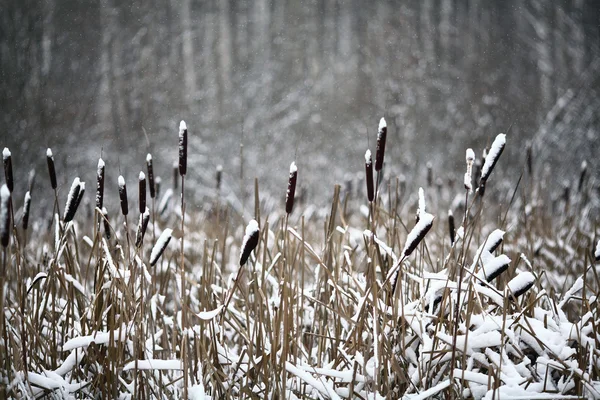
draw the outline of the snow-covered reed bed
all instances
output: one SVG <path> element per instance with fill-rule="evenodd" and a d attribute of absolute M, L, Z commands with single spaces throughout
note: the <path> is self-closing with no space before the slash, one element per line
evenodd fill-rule
<path fill-rule="evenodd" d="M 489 398 L 600 398 L 599 262 L 597 176 L 580 176 L 577 191 L 552 197 L 529 166 L 520 177 L 501 176 L 501 156 L 511 137 L 498 134 L 484 163 L 467 150 L 464 187 L 440 183 L 433 186 L 434 171 L 429 168 L 425 190 L 416 178 L 406 183 L 386 172 L 383 162 L 387 124 L 381 119 L 378 136 L 375 186 L 370 152 L 356 162 L 358 172 L 367 171 L 359 196 L 335 186 L 331 208 L 319 210 L 293 199 L 301 179 L 295 162 L 290 166 L 288 189 L 276 203 L 262 197 L 255 183 L 254 212 L 239 213 L 229 205 L 218 168 L 215 196 L 203 199 L 201 211 L 195 199 L 185 198 L 184 183 L 194 184 L 194 171 L 187 169 L 187 126 L 180 124 L 178 173 L 182 183 L 160 195 L 150 153 L 145 161 L 147 174 L 139 173 L 138 208 L 129 209 L 125 179 L 105 183 L 105 169 L 118 170 L 100 159 L 94 205 L 84 199 L 84 184 L 75 177 L 69 194 L 57 192 L 54 156 L 48 149 L 49 182 L 33 187 L 14 182 L 14 190 L 3 187 L 1 214 L 2 252 L 0 342 L 0 397 L 163 399 L 246 398 L 334 399 L 343 398 Z M 25 212 L 15 196 L 20 190 L 28 193 L 26 209 L 35 207 L 35 196 L 55 197 L 54 211 L 42 220 L 18 225 Z M 128 213 L 140 223 L 128 226 Z M 152 201 L 146 205 L 146 189 Z"/>

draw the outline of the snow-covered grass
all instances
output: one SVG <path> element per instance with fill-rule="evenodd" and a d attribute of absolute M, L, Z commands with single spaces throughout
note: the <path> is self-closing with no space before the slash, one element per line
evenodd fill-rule
<path fill-rule="evenodd" d="M 112 199 L 113 211 L 85 213 L 84 201 L 65 222 L 56 212 L 51 230 L 46 221 L 30 221 L 28 233 L 19 223 L 10 231 L 10 244 L 3 249 L 0 342 L 0 397 L 180 399 L 186 391 L 189 398 L 288 398 L 292 399 L 385 398 L 423 399 L 432 397 L 490 399 L 529 398 L 600 398 L 600 340 L 598 206 L 593 177 L 571 197 L 549 196 L 539 179 L 531 176 L 495 178 L 490 172 L 498 173 L 502 163 L 498 146 L 494 145 L 486 160 L 485 197 L 471 187 L 474 151 L 468 151 L 465 185 L 418 188 L 424 183 L 413 180 L 404 193 L 397 178 L 385 174 L 371 205 L 361 186 L 360 196 L 335 189 L 331 208 L 321 211 L 299 203 L 288 216 L 282 188 L 280 203 L 268 203 L 256 189 L 254 213 L 239 216 L 218 193 L 204 200 L 202 211 L 183 195 L 188 207 L 178 207 L 179 198 L 170 187 L 160 198 L 153 196 L 137 227 L 128 228 L 118 206 L 117 185 L 106 185 L 105 199 Z M 451 209 L 458 227 L 452 244 L 444 210 Z M 33 208 L 36 196 L 55 197 L 45 184 L 29 197 Z M 82 198 L 64 193 L 58 199 L 69 198 L 65 213 Z M 239 257 L 250 242 L 257 247 L 248 257 Z M 193 171 L 189 170 L 186 183 L 193 184 Z M 18 220 L 22 212 L 15 203 L 14 215 Z M 502 137 L 502 146 L 510 146 L 510 138 Z M 357 171 L 363 171 L 362 159 L 357 159 Z M 148 233 L 140 234 L 145 217 Z M 182 227 L 182 210 L 187 210 Z"/>

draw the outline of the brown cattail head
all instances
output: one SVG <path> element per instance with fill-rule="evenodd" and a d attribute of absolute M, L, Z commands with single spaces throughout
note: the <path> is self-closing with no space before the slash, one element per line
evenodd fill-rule
<path fill-rule="evenodd" d="M 485 185 L 492 171 L 504 149 L 506 141 L 506 135 L 501 133 L 502 134 L 498 134 L 491 146 L 489 153 L 484 155 L 484 162 L 483 166 L 481 170 L 481 177 L 480 182 L 479 193 L 482 197 L 484 195 Z"/>
<path fill-rule="evenodd" d="M 179 170 L 180 172 L 179 165 L 180 165 L 176 160 L 173 164 L 172 172 L 173 184 L 173 191 L 177 191 L 178 187 L 178 183 L 180 175 Z"/>
<path fill-rule="evenodd" d="M 7 185 L 4 183 L 0 189 L 0 241 L 3 247 L 7 247 L 9 243 L 10 231 L 11 217 L 9 207 L 10 209 L 10 201 L 11 193 Z"/>
<path fill-rule="evenodd" d="M 531 141 L 528 141 L 526 145 L 526 160 L 528 175 L 531 177 L 533 173 L 532 168 L 533 170 L 532 161 L 532 145 Z"/>
<path fill-rule="evenodd" d="M 510 294 L 510 297 L 514 300 L 518 297 L 527 292 L 534 285 L 535 281 L 535 276 L 531 272 L 527 271 L 519 274 L 512 279 L 506 286 Z"/>
<path fill-rule="evenodd" d="M 428 187 L 432 187 L 433 185 L 433 175 L 432 164 L 431 162 L 427 162 L 426 164 L 427 172 L 427 185 Z"/>
<path fill-rule="evenodd" d="M 50 180 L 52 189 L 56 191 L 57 185 L 56 175 L 55 168 L 53 154 L 50 148 L 48 148 L 46 154 L 47 158 L 47 162 Z"/>
<path fill-rule="evenodd" d="M 253 219 L 249 223 L 246 228 L 241 248 L 240 262 L 240 266 L 243 266 L 247 261 L 251 253 L 256 247 L 259 241 L 259 226 L 257 221 Z"/>
<path fill-rule="evenodd" d="M 171 239 L 172 235 L 172 229 L 168 228 L 161 233 L 159 238 L 153 248 L 151 252 L 150 261 L 150 266 L 154 266 L 163 253 Z"/>
<path fill-rule="evenodd" d="M 106 239 L 109 240 L 110 240 L 111 236 L 111 229 L 110 224 L 108 220 L 108 213 L 106 208 L 104 206 L 101 211 L 102 211 L 102 213 L 103 219 L 102 217 L 105 233 Z"/>
<path fill-rule="evenodd" d="M 474 151 L 470 148 L 469 147 L 466 151 L 466 158 L 467 170 L 464 177 L 464 188 L 470 193 L 472 190 L 472 174 L 473 166 L 475 159 L 475 155 Z"/>
<path fill-rule="evenodd" d="M 12 160 L 11 153 L 9 149 L 5 147 L 2 154 L 3 156 L 3 161 L 5 176 L 6 184 L 10 192 L 12 192 L 14 188 L 14 184 L 12 168 Z"/>
<path fill-rule="evenodd" d="M 150 215 L 149 210 L 146 206 L 144 211 L 140 216 L 140 217 L 136 234 L 136 239 L 135 246 L 138 248 L 142 245 L 146 230 L 148 225 Z"/>
<path fill-rule="evenodd" d="M 295 193 L 297 178 L 297 167 L 295 163 L 296 162 L 292 162 L 290 166 L 288 185 L 286 195 L 286 213 L 289 214 L 291 213 L 293 209 Z"/>
<path fill-rule="evenodd" d="M 578 191 L 580 194 L 582 190 L 587 176 L 587 169 L 588 165 L 586 160 L 583 160 L 581 164 L 579 181 L 578 182 Z"/>
<path fill-rule="evenodd" d="M 146 178 L 144 173 L 140 171 L 139 178 L 139 208 L 140 214 L 143 214 L 146 209 Z"/>
<path fill-rule="evenodd" d="M 179 127 L 179 172 L 181 176 L 186 175 L 187 169 L 187 138 L 188 132 L 186 123 L 182 120 Z"/>
<path fill-rule="evenodd" d="M 455 220 L 453 214 L 451 210 L 450 211 L 449 209 L 448 214 L 449 232 L 451 244 L 451 246 L 453 246 L 455 242 Z"/>
<path fill-rule="evenodd" d="M 407 240 L 404 248 L 402 254 L 405 257 L 409 256 L 415 250 L 418 245 L 429 231 L 433 224 L 434 216 L 426 212 L 421 212 L 419 215 L 419 221 L 411 231 L 407 237 Z"/>
<path fill-rule="evenodd" d="M 379 125 L 377 139 L 376 157 L 375 168 L 376 171 L 380 171 L 383 166 L 385 149 L 387 132 L 387 125 L 385 119 L 381 118 Z"/>
<path fill-rule="evenodd" d="M 24 230 L 28 230 L 28 223 L 30 210 L 30 206 L 31 198 L 30 191 L 27 191 L 25 195 L 24 202 L 23 210 L 22 225 Z"/>
<path fill-rule="evenodd" d="M 155 190 L 155 194 L 156 198 L 159 198 L 160 196 L 160 192 L 162 180 L 161 177 L 157 176 L 155 179 L 155 186 L 154 184 Z"/>
<path fill-rule="evenodd" d="M 216 188 L 217 192 L 220 192 L 221 186 L 222 176 L 222 172 L 223 168 L 222 165 L 218 164 L 216 168 Z"/>
<path fill-rule="evenodd" d="M 72 221 L 74 217 L 78 207 L 80 199 L 81 183 L 79 177 L 76 177 L 73 182 L 70 189 L 67 200 L 63 217 L 65 223 Z"/>
<path fill-rule="evenodd" d="M 371 202 L 374 200 L 374 190 L 373 173 L 373 169 L 371 151 L 367 148 L 365 155 L 365 165 L 366 175 L 367 195 L 368 201 Z"/>
<path fill-rule="evenodd" d="M 122 213 L 125 216 L 129 215 L 128 214 L 128 203 L 126 185 L 125 181 L 122 175 L 121 174 L 118 178 L 118 182 L 119 192 L 120 202 Z"/>
<path fill-rule="evenodd" d="M 96 199 L 96 203 L 95 207 L 102 210 L 103 206 L 104 183 L 105 171 L 105 163 L 101 157 L 98 162 L 97 173 L 97 182 Z"/>
<path fill-rule="evenodd" d="M 154 179 L 153 166 L 152 155 L 148 152 L 146 159 L 148 184 L 151 198 L 154 199 L 156 194 L 155 193 L 155 184 Z"/>

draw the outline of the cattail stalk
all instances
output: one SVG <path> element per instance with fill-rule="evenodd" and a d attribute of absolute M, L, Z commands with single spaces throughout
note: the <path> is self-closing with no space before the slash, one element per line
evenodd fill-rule
<path fill-rule="evenodd" d="M 182 318 L 182 330 L 184 333 L 187 328 L 187 299 L 186 290 L 185 267 L 184 250 L 185 228 L 185 209 L 184 192 L 185 176 L 187 172 L 187 152 L 188 132 L 186 123 L 182 120 L 179 127 L 179 172 L 181 176 L 181 213 L 182 217 L 181 224 L 181 230 L 182 234 L 181 241 L 181 258 L 180 262 L 181 278 L 181 296 Z M 186 335 L 182 335 L 181 342 L 181 355 L 183 366 L 183 382 L 184 386 L 183 397 L 187 399 L 188 395 L 187 389 L 188 387 L 188 363 L 187 359 L 188 349 L 187 339 Z"/>
<path fill-rule="evenodd" d="M 140 214 L 143 214 L 146 209 L 146 178 L 144 173 L 140 171 L 139 176 L 139 208 Z"/>
<path fill-rule="evenodd" d="M 296 162 L 292 162 L 290 166 L 288 185 L 286 195 L 286 213 L 290 215 L 293 209 L 295 193 L 297 178 L 297 167 L 295 163 Z"/>
<path fill-rule="evenodd" d="M 2 154 L 3 156 L 3 163 L 4 167 L 5 177 L 6 184 L 10 192 L 12 193 L 14 188 L 14 184 L 12 168 L 12 160 L 11 153 L 9 149 L 5 147 Z"/>

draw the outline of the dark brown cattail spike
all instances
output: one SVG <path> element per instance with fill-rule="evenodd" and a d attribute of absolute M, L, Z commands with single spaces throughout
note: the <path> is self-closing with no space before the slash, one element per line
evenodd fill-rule
<path fill-rule="evenodd" d="M 126 185 L 125 181 L 122 175 L 120 175 L 118 179 L 119 192 L 120 202 L 122 213 L 125 216 L 129 215 L 128 214 L 128 203 Z"/>
<path fill-rule="evenodd" d="M 11 153 L 9 149 L 5 147 L 3 150 L 3 161 L 5 176 L 6 184 L 10 192 L 12 193 L 14 186 L 12 167 L 12 162 Z"/>
<path fill-rule="evenodd" d="M 504 149 L 506 141 L 506 134 L 498 134 L 491 146 L 489 153 L 485 155 L 485 160 L 481 172 L 480 186 L 479 193 L 483 197 L 485 189 L 485 185 L 492 171 Z"/>
<path fill-rule="evenodd" d="M 367 195 L 368 201 L 371 202 L 374 200 L 374 190 L 373 173 L 373 169 L 371 151 L 367 148 L 365 155 L 365 165 L 366 175 Z"/>
<path fill-rule="evenodd" d="M 81 189 L 80 182 L 80 178 L 76 177 L 73 182 L 70 189 L 68 196 L 63 218 L 65 223 L 72 221 L 75 215 L 77 209 L 78 203 L 78 199 L 80 199 L 79 193 Z"/>
<path fill-rule="evenodd" d="M 451 243 L 451 246 L 453 246 L 455 242 L 455 222 L 453 214 L 451 210 L 449 210 L 448 213 L 449 231 Z"/>
<path fill-rule="evenodd" d="M 103 219 L 102 217 L 105 233 L 106 239 L 109 240 L 110 240 L 111 236 L 111 229 L 110 224 L 108 220 L 108 214 L 107 209 L 103 207 L 102 209 L 102 213 Z"/>
<path fill-rule="evenodd" d="M 77 209 L 81 203 L 83 196 L 85 192 L 85 182 L 80 182 L 79 187 L 79 192 L 76 200 L 75 207 Z"/>
<path fill-rule="evenodd" d="M 5 249 L 9 244 L 10 230 L 11 221 L 10 208 L 10 201 L 11 193 L 7 185 L 4 183 L 0 189 L 0 242 Z"/>
<path fill-rule="evenodd" d="M 528 174 L 531 178 L 533 172 L 532 171 L 533 168 L 532 163 L 532 144 L 529 140 L 526 145 L 526 161 Z"/>
<path fill-rule="evenodd" d="M 150 265 L 153 266 L 155 265 L 160 257 L 163 253 L 171 239 L 172 233 L 172 229 L 168 228 L 161 233 L 159 238 L 153 248 L 151 252 L 150 261 Z"/>
<path fill-rule="evenodd" d="M 383 167 L 384 157 L 386 141 L 387 131 L 387 125 L 385 119 L 381 118 L 378 131 L 377 140 L 376 156 L 375 169 L 378 173 Z"/>
<path fill-rule="evenodd" d="M 56 175 L 55 168 L 53 154 L 50 148 L 48 148 L 46 153 L 47 159 L 48 170 L 52 189 L 56 191 L 57 185 Z"/>
<path fill-rule="evenodd" d="M 219 194 L 221 187 L 222 176 L 222 172 L 223 168 L 222 165 L 217 165 L 216 170 L 216 189 Z"/>
<path fill-rule="evenodd" d="M 584 160 L 581 165 L 580 174 L 578 185 L 578 191 L 580 194 L 582 190 L 586 179 L 587 173 L 587 162 L 588 161 Z"/>
<path fill-rule="evenodd" d="M 105 177 L 105 163 L 101 157 L 98 162 L 97 173 L 97 182 L 96 199 L 96 203 L 95 207 L 102 210 L 103 206 L 104 181 Z"/>
<path fill-rule="evenodd" d="M 251 253 L 256 247 L 258 243 L 259 239 L 259 226 L 257 221 L 253 219 L 249 223 L 246 228 L 241 249 L 240 262 L 240 266 L 243 266 L 247 261 Z"/>
<path fill-rule="evenodd" d="M 162 180 L 158 175 L 155 179 L 155 186 L 154 184 L 155 190 L 155 197 L 158 198 L 160 197 L 160 192 Z"/>
<path fill-rule="evenodd" d="M 149 211 L 150 210 L 146 207 L 144 211 L 140 216 L 140 218 L 136 235 L 136 241 L 135 246 L 138 248 L 142 245 L 145 234 L 148 224 L 150 215 Z"/>
<path fill-rule="evenodd" d="M 152 156 L 149 152 L 146 157 L 147 171 L 148 182 L 149 188 L 150 196 L 153 200 L 155 197 L 155 186 L 154 182 L 153 165 Z"/>
<path fill-rule="evenodd" d="M 426 166 L 427 170 L 427 183 L 428 187 L 432 187 L 433 185 L 433 173 L 432 166 L 431 162 L 427 162 Z"/>
<path fill-rule="evenodd" d="M 507 283 L 507 288 L 511 295 L 511 299 L 514 300 L 518 297 L 527 292 L 534 285 L 535 281 L 535 277 L 532 273 L 527 271 L 519 274 L 512 279 L 512 280 Z"/>
<path fill-rule="evenodd" d="M 144 173 L 140 171 L 139 178 L 139 208 L 140 214 L 143 214 L 146 209 L 146 178 Z"/>
<path fill-rule="evenodd" d="M 179 172 L 181 176 L 186 175 L 187 169 L 187 138 L 188 132 L 186 123 L 182 120 L 179 127 Z"/>
<path fill-rule="evenodd" d="M 24 230 L 28 230 L 28 223 L 30 210 L 30 206 L 31 198 L 30 191 L 29 191 L 25 194 L 23 210 L 22 225 Z"/>
<path fill-rule="evenodd" d="M 172 174 L 173 182 L 173 190 L 175 193 L 178 189 L 178 183 L 180 175 L 179 172 L 179 165 L 177 161 L 176 160 L 173 164 Z"/>
<path fill-rule="evenodd" d="M 292 162 L 290 166 L 288 185 L 286 195 L 286 213 L 289 214 L 292 212 L 294 203 L 295 193 L 297 178 L 297 168 L 295 162 Z"/>

